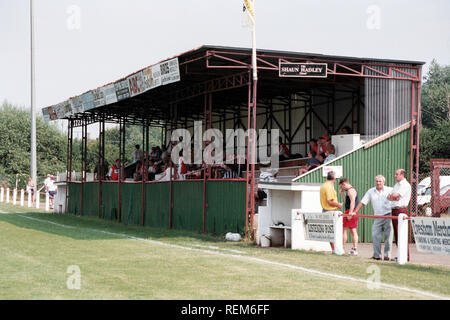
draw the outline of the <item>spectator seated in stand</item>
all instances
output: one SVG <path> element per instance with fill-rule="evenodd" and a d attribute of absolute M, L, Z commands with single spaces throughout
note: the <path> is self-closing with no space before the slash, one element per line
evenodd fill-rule
<path fill-rule="evenodd" d="M 316 154 L 318 151 L 318 147 L 317 140 L 313 138 L 309 141 L 310 150 L 315 152 Z"/>
<path fill-rule="evenodd" d="M 317 154 L 315 151 L 312 150 L 308 152 L 308 157 L 307 164 L 301 167 L 300 166 L 299 173 L 297 174 L 301 175 L 321 165 L 322 164 L 320 160 L 321 158 L 323 162 L 323 158 L 322 156 Z"/>
<path fill-rule="evenodd" d="M 172 180 L 175 180 L 176 178 L 176 173 L 175 168 L 171 160 L 168 162 L 167 162 L 162 173 L 157 175 L 155 178 L 155 180 L 160 181 L 170 181 L 171 177 L 171 173 L 172 175 Z"/>
<path fill-rule="evenodd" d="M 134 181 L 142 181 L 143 173 L 143 167 L 141 161 L 138 160 L 136 163 L 136 169 L 133 175 L 133 177 Z"/>
<path fill-rule="evenodd" d="M 185 163 L 185 161 L 183 155 L 183 151 L 182 149 L 179 153 L 179 157 L 177 169 L 178 177 L 179 180 L 185 180 L 185 176 L 188 172 L 188 167 Z"/>
<path fill-rule="evenodd" d="M 353 134 L 353 130 L 348 126 L 346 126 L 342 128 L 342 134 Z"/>
<path fill-rule="evenodd" d="M 319 138 L 317 143 L 318 147 L 318 149 L 317 153 L 325 153 L 327 152 L 326 149 L 329 144 L 330 144 L 330 140 L 331 140 L 329 136 L 328 135 L 324 135 Z"/>
<path fill-rule="evenodd" d="M 170 154 L 166 147 L 166 146 L 163 145 L 161 149 L 161 157 L 160 157 L 163 162 L 168 161 L 170 157 Z"/>
<path fill-rule="evenodd" d="M 117 181 L 119 178 L 119 174 L 121 169 L 120 164 L 120 159 L 116 159 L 115 163 L 110 169 L 107 176 L 110 180 Z"/>
<path fill-rule="evenodd" d="M 291 155 L 291 153 L 288 147 L 283 142 L 282 138 L 280 136 L 279 138 L 279 160 L 281 161 L 289 159 Z"/>
<path fill-rule="evenodd" d="M 336 159 L 335 148 L 336 147 L 332 144 L 328 144 L 330 145 L 327 145 L 327 155 L 324 161 L 324 165 L 325 164 L 335 159 Z"/>

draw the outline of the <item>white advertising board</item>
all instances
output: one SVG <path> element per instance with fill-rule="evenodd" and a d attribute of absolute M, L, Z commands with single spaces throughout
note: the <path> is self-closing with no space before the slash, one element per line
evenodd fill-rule
<path fill-rule="evenodd" d="M 114 84 L 115 88 L 116 94 L 118 101 L 123 100 L 130 97 L 129 83 L 128 79 L 124 79 Z"/>
<path fill-rule="evenodd" d="M 331 171 L 335 172 L 335 177 L 337 178 L 341 178 L 343 175 L 343 167 L 341 166 L 324 166 L 322 169 L 322 173 L 323 177 L 325 177 L 329 174 L 327 173 Z"/>
<path fill-rule="evenodd" d="M 411 223 L 417 250 L 420 252 L 446 255 L 450 255 L 450 218 L 438 218 L 416 217 L 411 217 Z"/>
<path fill-rule="evenodd" d="M 114 103 L 118 101 L 117 99 L 116 92 L 114 84 L 110 84 L 101 88 L 103 91 L 105 100 L 105 104 L 110 104 Z"/>
<path fill-rule="evenodd" d="M 132 97 L 144 92 L 149 89 L 148 88 L 148 87 L 145 83 L 144 85 L 143 76 L 143 72 L 139 72 L 137 73 L 132 75 L 128 77 L 129 86 L 130 92 L 130 96 Z"/>
<path fill-rule="evenodd" d="M 98 88 L 94 90 L 92 90 L 94 107 L 95 108 L 103 106 L 106 102 L 105 103 L 104 91 L 101 89 L 103 88 Z"/>
<path fill-rule="evenodd" d="M 94 108 L 94 98 L 91 90 L 81 96 L 82 102 L 83 107 L 84 111 L 90 110 Z"/>
<path fill-rule="evenodd" d="M 82 113 L 84 111 L 82 101 L 81 96 L 77 96 L 70 99 L 70 102 L 72 106 L 72 114 Z"/>
<path fill-rule="evenodd" d="M 305 234 L 305 238 L 308 240 L 322 241 L 329 242 L 334 242 L 334 234 L 333 217 L 332 213 L 304 213 L 304 224 L 306 233 Z"/>

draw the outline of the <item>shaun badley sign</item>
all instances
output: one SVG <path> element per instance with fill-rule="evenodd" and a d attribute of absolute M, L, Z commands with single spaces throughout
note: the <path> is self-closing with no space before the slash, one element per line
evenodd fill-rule
<path fill-rule="evenodd" d="M 327 78 L 327 63 L 291 63 L 279 62 L 279 77 L 297 77 L 318 78 Z"/>

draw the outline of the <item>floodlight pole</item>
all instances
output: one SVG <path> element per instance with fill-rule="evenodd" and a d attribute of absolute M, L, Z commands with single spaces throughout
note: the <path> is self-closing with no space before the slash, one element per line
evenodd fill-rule
<path fill-rule="evenodd" d="M 256 149 L 256 118 L 257 96 L 257 63 L 256 40 L 256 15 L 254 15 L 252 21 L 252 69 L 253 73 L 252 82 L 249 88 L 249 93 L 251 92 L 248 111 L 248 129 L 249 133 L 248 138 L 247 167 L 247 194 L 246 199 L 247 203 L 245 233 L 250 231 L 250 235 L 254 228 L 255 199 L 254 197 L 255 175 Z M 248 215 L 250 215 L 250 230 L 248 230 Z M 254 9 L 255 0 L 253 0 L 253 13 Z"/>
<path fill-rule="evenodd" d="M 30 174 L 37 187 L 37 168 L 36 153 L 37 155 L 36 146 L 36 122 L 35 89 L 35 85 L 34 58 L 34 28 L 33 5 L 34 0 L 30 0 L 30 33 L 31 41 L 30 45 L 31 49 L 31 144 L 30 149 L 31 159 L 30 170 Z"/>

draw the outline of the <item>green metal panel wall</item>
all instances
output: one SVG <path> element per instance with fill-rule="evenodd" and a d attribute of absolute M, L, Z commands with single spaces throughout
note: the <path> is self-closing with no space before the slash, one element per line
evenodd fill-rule
<path fill-rule="evenodd" d="M 148 226 L 158 228 L 169 228 L 169 211 L 170 189 L 170 182 L 162 182 L 160 183 L 152 183 L 146 184 L 145 195 L 145 225 Z"/>
<path fill-rule="evenodd" d="M 243 234 L 245 226 L 245 181 L 208 181 L 206 187 L 206 201 L 208 205 L 206 212 L 206 232 L 216 234 L 223 234 L 227 232 L 235 232 Z M 173 198 L 172 225 L 173 229 L 186 230 L 203 232 L 203 181 L 174 181 L 173 186 Z M 146 183 L 145 188 L 145 212 L 144 225 L 157 228 L 169 228 L 169 218 L 170 182 Z M 141 225 L 142 184 L 132 184 L 122 183 L 121 188 L 121 219 L 124 224 Z M 118 214 L 118 183 L 102 183 L 101 218 L 109 220 L 117 220 Z M 98 216 L 98 183 L 84 183 L 84 216 Z M 69 194 L 68 213 L 80 215 L 80 207 L 81 183 L 69 183 Z"/>
<path fill-rule="evenodd" d="M 141 224 L 142 210 L 142 184 L 127 184 L 123 183 L 125 184 L 121 184 L 121 222 L 128 225 L 137 225 Z"/>
<path fill-rule="evenodd" d="M 98 182 L 88 182 L 83 184 L 84 191 L 83 192 L 84 196 L 83 197 L 83 216 L 89 216 L 98 217 Z"/>
<path fill-rule="evenodd" d="M 406 169 L 409 176 L 410 158 L 410 134 L 409 130 L 405 130 L 367 149 L 362 148 L 340 159 L 329 164 L 332 166 L 343 166 L 343 177 L 348 178 L 350 182 L 356 189 L 361 200 L 367 190 L 375 186 L 374 179 L 376 175 L 381 174 L 386 177 L 386 186 L 393 186 L 395 183 L 394 176 L 395 170 L 402 168 Z M 371 229 L 374 219 L 361 218 L 358 224 L 358 233 L 360 242 L 372 242 Z M 322 175 L 322 170 L 319 169 L 299 179 L 297 182 L 304 183 L 322 183 L 326 180 Z M 373 210 L 371 204 L 362 208 L 360 214 L 373 214 Z M 343 202 L 343 198 L 338 192 L 339 201 Z M 336 181 L 335 188 L 338 191 L 338 185 Z"/>
<path fill-rule="evenodd" d="M 208 207 L 206 213 L 206 232 L 217 234 L 223 234 L 229 232 L 239 233 L 243 234 L 245 231 L 245 215 L 246 181 L 208 181 L 206 189 Z"/>
<path fill-rule="evenodd" d="M 81 185 L 80 183 L 76 183 L 70 182 L 72 183 L 68 183 L 68 204 L 67 213 L 75 215 L 80 215 L 81 205 Z"/>
<path fill-rule="evenodd" d="M 109 182 L 107 183 L 102 183 L 102 195 L 101 214 L 101 218 L 108 220 L 117 220 L 118 214 L 118 183 Z M 122 184 L 121 188 L 124 185 Z"/>
<path fill-rule="evenodd" d="M 173 184 L 173 201 L 174 205 L 172 215 L 172 225 L 173 229 L 186 230 L 201 232 L 203 231 L 203 181 L 175 181 Z"/>

